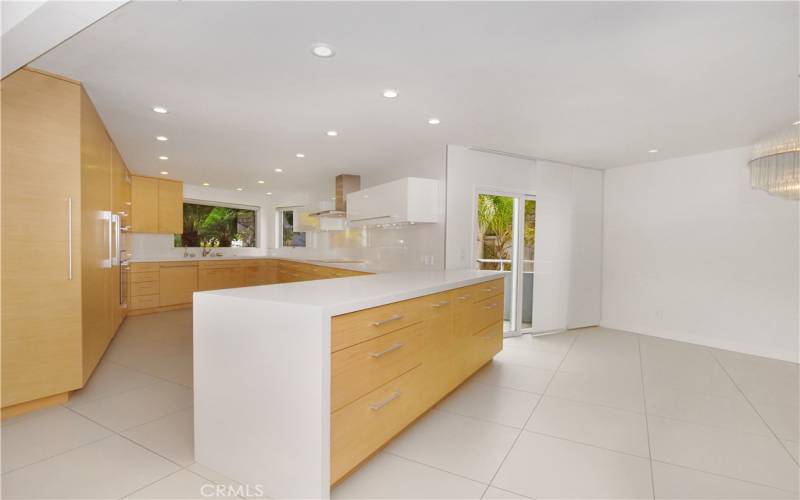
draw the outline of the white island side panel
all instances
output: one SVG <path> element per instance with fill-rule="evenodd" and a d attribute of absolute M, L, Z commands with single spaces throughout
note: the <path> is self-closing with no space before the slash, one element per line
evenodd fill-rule
<path fill-rule="evenodd" d="M 195 458 L 197 462 L 244 484 L 262 485 L 267 496 L 273 498 L 328 498 L 330 477 L 330 318 L 318 307 L 297 304 L 275 303 L 211 293 L 197 293 L 194 297 L 194 372 Z"/>

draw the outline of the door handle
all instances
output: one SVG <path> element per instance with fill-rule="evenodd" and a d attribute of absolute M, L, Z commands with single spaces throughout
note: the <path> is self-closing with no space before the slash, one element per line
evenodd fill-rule
<path fill-rule="evenodd" d="M 72 197 L 67 197 L 67 267 L 67 280 L 73 280 L 73 251 L 72 244 L 73 246 L 72 235 Z"/>
<path fill-rule="evenodd" d="M 445 300 L 438 303 L 432 304 L 432 307 L 435 308 L 440 308 L 448 305 L 449 303 L 449 301 Z"/>

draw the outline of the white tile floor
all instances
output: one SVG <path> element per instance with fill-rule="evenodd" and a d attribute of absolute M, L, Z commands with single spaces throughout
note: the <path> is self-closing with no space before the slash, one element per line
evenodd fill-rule
<path fill-rule="evenodd" d="M 486 498 L 798 498 L 798 365 L 600 328 L 593 328 L 548 336 L 507 339 L 504 351 L 490 364 L 332 491 L 333 498 Z M 2 422 L 2 498 L 205 498 L 228 497 L 239 485 L 192 461 L 191 316 L 189 310 L 127 319 L 91 381 L 66 404 Z M 244 496 L 259 493 L 253 488 L 237 490 Z M 215 484 L 232 489 L 214 490 Z"/>

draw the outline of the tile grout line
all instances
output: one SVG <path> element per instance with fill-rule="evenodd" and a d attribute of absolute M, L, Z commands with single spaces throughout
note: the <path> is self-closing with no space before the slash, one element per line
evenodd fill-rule
<path fill-rule="evenodd" d="M 643 400 L 645 422 L 647 439 L 651 480 L 651 492 L 654 500 L 656 495 L 653 465 L 653 457 L 651 440 L 650 436 L 649 419 L 647 409 L 647 402 L 644 384 L 645 376 L 644 378 L 643 361 L 641 347 L 641 337 L 637 337 L 638 350 L 639 354 L 639 361 L 642 396 Z"/>
<path fill-rule="evenodd" d="M 149 487 L 180 472 L 186 469 L 185 468 L 181 468 L 168 474 L 155 480 L 140 487 L 118 498 L 121 500 L 122 499 L 128 498 L 132 495 Z"/>
<path fill-rule="evenodd" d="M 113 436 L 113 434 L 109 435 L 106 435 L 97 439 L 92 440 L 74 447 L 64 450 L 19 467 L 3 472 L 0 476 L 4 476 L 31 466 L 36 465 L 78 449 L 100 442 Z"/>
<path fill-rule="evenodd" d="M 481 497 L 484 497 L 489 487 L 493 486 L 493 482 L 524 431 L 525 428 L 544 398 L 552 382 L 557 375 L 560 368 L 566 358 L 580 335 L 578 332 L 573 338 L 569 346 L 544 389 L 542 395 L 539 399 L 506 453 L 495 471 Z"/>
<path fill-rule="evenodd" d="M 772 428 L 753 403 L 747 396 L 721 361 L 716 356 L 713 351 L 709 351 L 710 354 L 725 373 L 742 396 L 759 417 L 767 428 L 769 429 L 773 437 L 777 440 L 779 444 L 789 456 L 790 460 L 797 466 L 800 466 L 800 463 L 789 450 L 783 441 Z"/>
<path fill-rule="evenodd" d="M 442 472 L 452 476 L 458 477 L 466 480 L 480 484 L 484 486 L 490 486 L 490 485 L 482 481 L 453 472 L 436 466 L 413 459 L 393 452 L 383 448 L 380 452 L 394 457 L 400 459 Z"/>
<path fill-rule="evenodd" d="M 679 468 L 713 476 L 728 479 L 734 481 L 740 482 L 771 489 L 793 494 L 797 494 L 797 492 L 780 488 L 770 484 L 761 483 L 750 480 L 709 471 L 698 469 L 681 464 L 666 461 L 658 459 L 654 459 L 653 462 L 668 465 Z"/>

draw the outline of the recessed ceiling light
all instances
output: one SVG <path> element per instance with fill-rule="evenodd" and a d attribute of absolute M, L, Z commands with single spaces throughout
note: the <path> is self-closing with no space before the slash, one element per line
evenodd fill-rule
<path fill-rule="evenodd" d="M 428 120 L 428 124 L 433 125 L 437 125 L 441 123 L 439 118 L 431 118 L 429 119 Z"/>
<path fill-rule="evenodd" d="M 384 98 L 395 98 L 399 95 L 398 92 L 394 89 L 385 89 L 382 94 Z"/>
<path fill-rule="evenodd" d="M 274 171 L 279 173 L 284 171 L 282 170 L 284 169 L 279 168 L 275 168 Z"/>
<path fill-rule="evenodd" d="M 315 56 L 323 58 L 327 58 L 331 57 L 335 55 L 335 50 L 329 45 L 320 43 L 312 45 L 311 51 Z"/>
<path fill-rule="evenodd" d="M 167 160 L 169 159 L 168 156 L 162 156 L 164 155 L 160 156 L 159 155 L 159 160 Z"/>
<path fill-rule="evenodd" d="M 333 137 L 338 136 L 338 132 L 335 130 L 330 130 L 326 132 L 327 135 Z"/>
<path fill-rule="evenodd" d="M 169 172 L 167 171 L 161 171 L 160 174 L 163 175 L 168 175 Z"/>
<path fill-rule="evenodd" d="M 260 184 L 264 184 L 266 182 L 263 180 L 258 180 L 257 182 Z"/>
<path fill-rule="evenodd" d="M 168 113 L 168 110 L 165 108 L 161 106 L 156 106 L 152 108 L 153 111 L 157 113 L 164 114 Z"/>
<path fill-rule="evenodd" d="M 206 187 L 210 186 L 210 184 L 206 182 L 202 183 L 202 185 Z"/>
<path fill-rule="evenodd" d="M 296 156 L 298 158 L 304 158 L 305 156 L 305 154 L 301 153 L 297 153 Z"/>
<path fill-rule="evenodd" d="M 660 151 L 657 149 L 652 149 L 648 150 L 648 153 L 657 153 Z"/>
<path fill-rule="evenodd" d="M 162 136 L 158 135 L 160 136 L 156 136 L 156 140 L 159 141 L 163 142 L 168 141 L 168 138 L 166 136 Z"/>
<path fill-rule="evenodd" d="M 272 192 L 267 192 L 266 194 L 267 196 L 271 196 L 272 194 Z"/>
<path fill-rule="evenodd" d="M 239 187 L 235 189 L 238 191 L 243 191 L 243 188 Z"/>
<path fill-rule="evenodd" d="M 800 125 L 800 120 L 793 122 L 793 125 Z"/>

